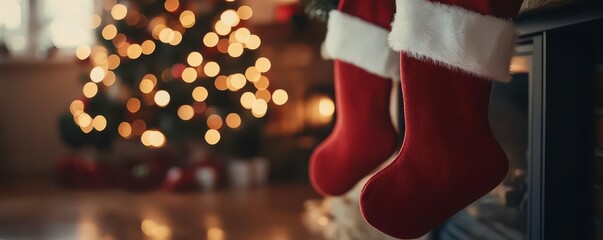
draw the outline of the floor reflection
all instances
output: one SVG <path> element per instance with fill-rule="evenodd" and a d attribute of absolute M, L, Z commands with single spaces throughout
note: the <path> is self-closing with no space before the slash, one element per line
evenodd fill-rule
<path fill-rule="evenodd" d="M 275 186 L 244 191 L 222 191 L 207 193 L 197 193 L 177 194 L 161 192 L 143 193 L 131 193 L 116 191 L 78 192 L 68 192 L 60 190 L 46 191 L 5 191 L 0 194 L 0 239 L 100 239 L 104 240 L 123 239 L 197 239 L 220 240 L 237 239 L 264 240 L 321 239 L 320 236 L 313 235 L 302 225 L 301 218 L 304 201 L 310 198 L 319 198 L 307 185 L 296 186 Z"/>

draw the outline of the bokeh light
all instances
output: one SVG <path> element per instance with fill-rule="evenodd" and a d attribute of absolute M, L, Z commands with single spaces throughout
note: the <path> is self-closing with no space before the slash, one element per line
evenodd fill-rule
<path fill-rule="evenodd" d="M 132 129 L 131 125 L 127 122 L 123 122 L 119 124 L 118 129 L 118 133 L 124 138 L 128 138 L 130 137 L 132 133 Z"/>
<path fill-rule="evenodd" d="M 257 70 L 263 73 L 267 72 L 270 70 L 271 66 L 271 62 L 267 58 L 263 57 L 256 59 L 255 68 L 256 66 Z"/>
<path fill-rule="evenodd" d="M 143 78 L 143 80 L 146 79 L 150 80 L 153 84 L 157 84 L 157 77 L 155 75 L 151 74 L 146 74 Z"/>
<path fill-rule="evenodd" d="M 141 106 L 141 103 L 139 99 L 135 98 L 131 98 L 127 101 L 126 106 L 127 110 L 132 113 L 138 112 Z"/>
<path fill-rule="evenodd" d="M 193 82 L 197 79 L 198 75 L 196 69 L 191 67 L 187 67 L 189 68 L 185 68 L 181 75 L 182 78 L 184 82 L 188 83 L 192 83 Z"/>
<path fill-rule="evenodd" d="M 92 123 L 95 130 L 99 131 L 103 131 L 106 127 L 107 125 L 107 121 L 105 117 L 101 115 L 99 115 L 94 118 Z"/>
<path fill-rule="evenodd" d="M 155 51 L 156 47 L 155 43 L 151 40 L 147 40 L 143 42 L 141 46 L 142 48 L 142 54 L 149 55 L 153 53 Z"/>
<path fill-rule="evenodd" d="M 213 129 L 209 129 L 206 133 L 205 135 L 205 139 L 208 144 L 213 145 L 217 144 L 220 140 L 221 137 L 219 132 L 217 130 Z"/>
<path fill-rule="evenodd" d="M 237 57 L 241 56 L 243 52 L 243 48 L 242 44 L 238 43 L 233 43 L 229 45 L 228 50 L 227 50 L 229 55 L 232 57 Z"/>
<path fill-rule="evenodd" d="M 218 76 L 215 80 L 214 84 L 217 90 L 224 91 L 228 89 L 228 85 L 227 84 L 228 78 L 225 76 Z"/>
<path fill-rule="evenodd" d="M 319 100 L 318 107 L 319 112 L 322 116 L 329 117 L 333 116 L 333 115 L 335 111 L 335 105 L 332 99 L 331 99 L 327 97 L 324 97 Z"/>
<path fill-rule="evenodd" d="M 229 88 L 229 90 L 234 91 L 232 92 L 237 91 L 243 88 L 247 82 L 244 75 L 240 74 L 234 74 L 228 77 L 228 79 L 227 84 Z"/>
<path fill-rule="evenodd" d="M 90 74 L 90 78 L 93 82 L 97 83 L 101 82 L 104 78 L 105 76 L 105 72 L 102 67 L 95 67 L 91 70 Z"/>
<path fill-rule="evenodd" d="M 170 43 L 175 37 L 175 33 L 172 29 L 168 28 L 163 28 L 159 33 L 159 40 L 164 43 Z"/>
<path fill-rule="evenodd" d="M 237 13 L 238 17 L 243 20 L 247 20 L 251 18 L 253 14 L 253 11 L 251 7 L 245 5 L 238 8 Z"/>
<path fill-rule="evenodd" d="M 236 113 L 229 113 L 226 118 L 226 122 L 227 126 L 234 129 L 239 127 L 241 124 L 241 120 L 240 116 Z"/>
<path fill-rule="evenodd" d="M 76 123 L 81 127 L 86 127 L 92 124 L 92 120 L 93 120 L 90 115 L 86 113 L 81 113 L 77 118 L 77 119 Z"/>
<path fill-rule="evenodd" d="M 122 4 L 117 4 L 115 5 L 114 5 L 111 11 L 111 16 L 116 20 L 121 20 L 125 18 L 128 12 L 127 9 L 127 7 Z"/>
<path fill-rule="evenodd" d="M 114 38 L 117 34 L 117 29 L 114 24 L 109 24 L 105 26 L 102 31 L 101 34 L 105 40 L 110 40 Z"/>
<path fill-rule="evenodd" d="M 71 103 L 69 108 L 71 113 L 73 116 L 77 116 L 83 113 L 84 109 L 84 103 L 80 100 L 76 100 Z"/>
<path fill-rule="evenodd" d="M 220 71 L 220 67 L 218 64 L 218 63 L 211 61 L 213 62 L 208 62 L 204 67 L 204 74 L 210 77 L 214 77 L 218 75 Z"/>
<path fill-rule="evenodd" d="M 177 113 L 180 119 L 187 121 L 193 118 L 195 113 L 194 109 L 192 106 L 188 105 L 184 105 L 179 107 Z"/>
<path fill-rule="evenodd" d="M 139 119 L 138 119 L 134 121 L 133 121 L 131 126 L 132 130 L 132 134 L 137 135 L 137 136 L 142 135 L 142 134 L 146 129 L 146 124 L 143 120 Z"/>
<path fill-rule="evenodd" d="M 89 82 L 85 84 L 83 88 L 83 93 L 85 97 L 90 98 L 94 97 L 97 93 L 98 91 L 98 87 L 95 83 L 91 82 Z"/>
<path fill-rule="evenodd" d="M 142 27 L 146 24 L 146 16 L 139 13 L 136 9 L 132 9 L 132 11 L 129 11 L 125 19 L 126 23 L 131 26 Z"/>
<path fill-rule="evenodd" d="M 182 74 L 183 71 L 187 68 L 186 65 L 178 63 L 176 64 L 174 64 L 170 70 L 171 76 L 176 79 L 179 78 L 181 78 Z M 163 79 L 166 80 L 166 78 Z"/>
<path fill-rule="evenodd" d="M 258 71 L 256 67 L 248 67 L 245 73 L 245 77 L 251 82 L 255 82 L 259 81 L 262 76 L 261 75 L 260 71 Z"/>
<path fill-rule="evenodd" d="M 222 127 L 223 123 L 222 119 L 219 115 L 215 114 L 211 114 L 207 119 L 207 126 L 211 129 L 219 129 Z"/>
<path fill-rule="evenodd" d="M 125 42 L 124 43 L 119 46 L 121 47 L 118 47 L 117 52 L 120 56 L 125 57 L 127 57 L 128 52 L 127 52 L 130 45 L 129 43 Z"/>
<path fill-rule="evenodd" d="M 143 233 L 148 237 L 151 239 L 158 239 L 156 240 L 165 239 L 171 239 L 172 231 L 167 225 L 160 224 L 150 219 L 144 219 L 141 224 L 141 228 Z"/>
<path fill-rule="evenodd" d="M 192 52 L 188 55 L 187 60 L 187 62 L 190 66 L 195 67 L 197 67 L 201 65 L 203 60 L 203 56 L 198 52 Z"/>
<path fill-rule="evenodd" d="M 248 41 L 250 37 L 251 33 L 250 32 L 247 28 L 240 28 L 236 30 L 234 35 L 237 42 L 244 43 Z"/>
<path fill-rule="evenodd" d="M 207 240 L 225 240 L 225 231 L 217 227 L 210 227 L 207 231 Z"/>
<path fill-rule="evenodd" d="M 87 45 L 80 45 L 76 50 L 76 57 L 81 60 L 85 60 L 86 59 L 90 56 L 91 52 L 91 48 Z"/>
<path fill-rule="evenodd" d="M 277 105 L 284 105 L 288 100 L 288 96 L 287 92 L 281 89 L 278 89 L 273 92 L 272 97 L 273 102 Z"/>
<path fill-rule="evenodd" d="M 91 21 L 91 29 L 95 29 L 99 27 L 102 21 L 100 16 L 95 14 L 93 16 L 92 14 Z"/>
<path fill-rule="evenodd" d="M 222 39 L 218 41 L 217 48 L 220 53 L 228 53 L 228 51 L 230 44 L 228 39 Z"/>
<path fill-rule="evenodd" d="M 141 137 L 141 141 L 145 146 L 159 148 L 164 146 L 166 142 L 166 140 L 165 136 L 162 132 L 155 130 L 148 130 L 143 133 Z"/>
<path fill-rule="evenodd" d="M 192 95 L 194 100 L 198 102 L 201 102 L 206 100 L 208 96 L 208 90 L 204 87 L 197 87 L 193 90 Z"/>
<path fill-rule="evenodd" d="M 259 118 L 263 117 L 267 112 L 267 108 L 268 108 L 266 101 L 265 101 L 262 99 L 256 99 L 253 104 L 251 110 L 254 117 Z"/>
<path fill-rule="evenodd" d="M 116 48 L 120 48 L 121 47 L 126 43 L 127 39 L 128 38 L 124 35 L 125 34 L 119 33 L 111 40 L 113 44 Z"/>
<path fill-rule="evenodd" d="M 182 33 L 181 33 L 178 31 L 173 31 L 173 37 L 171 41 L 170 40 L 169 44 L 175 46 L 177 45 L 182 41 L 183 37 Z"/>
<path fill-rule="evenodd" d="M 117 78 L 114 72 L 110 71 L 108 71 L 105 76 L 105 77 L 102 81 L 102 83 L 106 86 L 111 86 L 116 82 Z"/>
<path fill-rule="evenodd" d="M 177 0 L 166 0 L 164 4 L 165 9 L 168 11 L 173 12 L 177 10 L 180 5 L 180 2 Z"/>
<path fill-rule="evenodd" d="M 168 105 L 170 101 L 170 95 L 167 91 L 163 90 L 160 90 L 159 92 L 158 90 L 154 97 L 154 100 L 157 105 L 161 107 L 164 107 Z"/>
<path fill-rule="evenodd" d="M 108 69 L 113 70 L 120 66 L 121 61 L 119 56 L 114 54 L 109 55 L 107 58 Z"/>
<path fill-rule="evenodd" d="M 150 79 L 146 78 L 142 80 L 139 85 L 139 88 L 141 92 L 147 94 L 152 92 L 155 86 L 155 83 Z"/>
<path fill-rule="evenodd" d="M 140 57 L 142 53 L 142 47 L 138 44 L 131 44 L 128 48 L 127 53 L 128 57 L 132 59 L 136 59 Z"/>
<path fill-rule="evenodd" d="M 195 102 L 193 103 L 193 107 L 194 109 L 196 114 L 200 114 L 204 113 L 207 107 L 206 103 L 204 102 Z"/>
<path fill-rule="evenodd" d="M 261 99 L 265 101 L 265 102 L 269 102 L 271 98 L 271 95 L 269 91 L 267 90 L 258 90 L 255 95 L 256 99 Z"/>
<path fill-rule="evenodd" d="M 87 113 L 83 113 L 78 116 L 76 124 L 77 123 L 80 127 L 80 128 L 84 133 L 88 133 L 92 131 L 94 128 L 93 124 L 93 120 L 90 115 L 87 114 Z"/>
<path fill-rule="evenodd" d="M 215 32 L 220 35 L 224 36 L 229 34 L 231 30 L 231 26 L 228 25 L 223 22 L 223 21 L 220 20 L 216 22 L 214 26 Z"/>
<path fill-rule="evenodd" d="M 247 92 L 243 93 L 240 99 L 240 102 L 242 106 L 246 109 L 251 109 L 256 99 L 254 94 L 250 92 Z"/>
<path fill-rule="evenodd" d="M 196 18 L 194 13 L 193 12 L 189 10 L 185 10 L 180 14 L 179 19 L 182 26 L 186 28 L 190 28 L 194 25 L 196 20 L 194 19 Z"/>
<path fill-rule="evenodd" d="M 220 40 L 218 35 L 217 34 L 213 32 L 209 32 L 204 36 L 203 41 L 204 45 L 208 47 L 213 47 L 217 45 L 219 40 Z"/>
<path fill-rule="evenodd" d="M 263 76 L 262 75 L 258 81 L 254 82 L 254 86 L 259 90 L 263 90 L 268 88 L 270 83 L 267 77 Z"/>
<path fill-rule="evenodd" d="M 256 35 L 251 35 L 248 40 L 249 41 L 245 42 L 245 46 L 249 49 L 254 50 L 260 47 L 261 43 L 261 39 Z"/>
<path fill-rule="evenodd" d="M 91 132 L 94 128 L 92 124 L 91 124 L 84 126 L 80 126 L 80 128 L 82 131 L 82 132 L 86 133 L 86 134 Z"/>
<path fill-rule="evenodd" d="M 221 14 L 220 19 L 224 24 L 230 27 L 233 27 L 237 25 L 240 21 L 239 17 L 236 11 L 235 11 L 231 9 L 225 11 Z"/>

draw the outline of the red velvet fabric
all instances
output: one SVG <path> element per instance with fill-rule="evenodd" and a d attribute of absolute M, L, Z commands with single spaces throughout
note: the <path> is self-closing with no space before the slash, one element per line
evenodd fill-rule
<path fill-rule="evenodd" d="M 398 146 L 398 136 L 390 118 L 389 109 L 390 93 L 392 84 L 391 80 L 378 77 L 350 64 L 337 60 L 335 60 L 335 84 L 337 121 L 333 130 L 329 137 L 315 149 L 310 160 L 310 179 L 315 190 L 324 195 L 340 195 L 346 193 L 361 179 L 369 174 L 392 155 Z"/>
<path fill-rule="evenodd" d="M 389 110 L 389 105 L 392 81 L 367 72 L 361 68 L 339 60 L 335 60 L 335 88 L 337 119 L 334 129 L 328 138 L 316 148 L 311 157 L 309 173 L 311 182 L 315 190 L 324 195 L 340 195 L 346 193 L 360 180 L 369 174 L 390 157 L 396 149 L 399 137 L 391 121 Z M 343 12 L 379 26 L 389 29 L 395 10 L 395 0 L 370 1 L 362 0 L 342 0 L 338 9 Z"/>
<path fill-rule="evenodd" d="M 338 10 L 342 12 L 359 18 L 367 22 L 374 24 L 383 28 L 389 31 L 391 30 L 391 23 L 393 19 L 395 12 L 396 5 L 395 0 L 340 0 Z"/>
<path fill-rule="evenodd" d="M 406 131 L 403 146 L 393 163 L 373 176 L 365 186 L 361 194 L 361 209 L 365 218 L 370 224 L 388 235 L 400 238 L 419 238 L 471 203 L 489 192 L 502 181 L 508 171 L 508 162 L 505 154 L 492 134 L 488 119 L 488 107 L 492 81 L 473 76 L 460 70 L 447 68 L 428 60 L 420 60 L 401 53 L 401 72 L 405 111 Z M 490 4 L 485 0 L 440 0 L 441 3 L 454 5 L 487 15 L 500 14 L 495 16 L 505 18 L 515 16 L 522 0 L 497 0 L 495 4 Z M 507 6 L 497 11 L 492 11 L 491 6 Z"/>

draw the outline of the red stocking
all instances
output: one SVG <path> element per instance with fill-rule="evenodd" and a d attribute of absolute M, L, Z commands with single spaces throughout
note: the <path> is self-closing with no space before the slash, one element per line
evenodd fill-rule
<path fill-rule="evenodd" d="M 393 163 L 373 176 L 365 186 L 361 195 L 361 209 L 366 220 L 372 225 L 385 233 L 398 238 L 417 238 L 436 227 L 451 216 L 490 191 L 506 176 L 508 165 L 507 158 L 491 132 L 488 119 L 488 107 L 492 81 L 509 81 L 508 69 L 515 40 L 514 25 L 505 19 L 515 17 L 522 0 L 491 0 L 497 4 L 490 3 L 486 0 L 397 0 L 396 18 L 389 39 L 393 48 L 401 52 L 401 67 L 406 126 L 406 133 L 403 147 Z"/>
<path fill-rule="evenodd" d="M 369 174 L 395 152 L 398 141 L 398 136 L 392 124 L 389 112 L 390 93 L 393 79 L 399 79 L 399 62 L 397 54 L 389 49 L 387 42 L 388 31 L 395 9 L 393 0 L 368 1 L 364 0 L 342 0 L 338 11 L 332 11 L 330 15 L 325 50 L 328 56 L 335 59 L 335 85 L 337 120 L 334 130 L 328 138 L 314 150 L 310 162 L 310 179 L 315 189 L 323 195 L 341 195 L 348 191 L 362 178 Z"/>

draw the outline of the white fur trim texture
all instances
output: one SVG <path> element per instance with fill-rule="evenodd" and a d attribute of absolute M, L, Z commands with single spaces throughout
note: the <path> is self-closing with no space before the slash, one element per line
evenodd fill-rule
<path fill-rule="evenodd" d="M 414 57 L 422 59 L 427 58 L 443 64 L 447 66 L 461 69 L 477 76 L 484 77 L 495 81 L 510 82 L 509 67 L 516 40 L 515 28 L 513 23 L 508 21 L 470 11 L 457 6 L 448 5 L 422 0 L 396 0 L 396 13 L 389 39 L 390 46 L 395 50 L 404 52 Z"/>
<path fill-rule="evenodd" d="M 389 32 L 383 28 L 347 14 L 334 10 L 330 12 L 328 23 L 328 30 L 324 46 L 324 50 L 328 58 L 338 59 L 350 63 L 376 75 L 386 78 L 390 78 L 396 80 L 400 80 L 400 73 L 399 54 L 389 48 L 387 40 Z"/>

